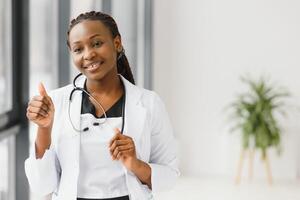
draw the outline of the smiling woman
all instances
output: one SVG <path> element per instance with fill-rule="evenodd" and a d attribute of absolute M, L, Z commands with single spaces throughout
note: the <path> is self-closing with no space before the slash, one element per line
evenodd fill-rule
<path fill-rule="evenodd" d="M 117 52 L 122 50 L 120 35 L 113 39 L 109 30 L 109 29 L 104 26 L 102 22 L 94 20 L 87 20 L 78 24 L 73 27 L 69 34 L 69 41 L 72 58 L 78 70 L 91 79 L 99 79 L 108 78 L 109 80 L 116 81 L 112 79 L 117 73 L 116 61 L 117 59 Z M 89 81 L 87 84 L 90 85 Z"/>
<path fill-rule="evenodd" d="M 60 199 L 129 200 L 141 200 L 152 199 L 152 193 L 172 186 L 179 174 L 175 141 L 167 112 L 162 102 L 156 93 L 135 86 L 134 79 L 126 57 L 120 34 L 116 23 L 112 17 L 104 13 L 91 11 L 80 15 L 71 22 L 68 32 L 67 42 L 73 62 L 80 73 L 71 84 L 48 93 L 42 84 L 39 85 L 39 95 L 32 98 L 28 104 L 27 113 L 27 118 L 38 126 L 34 152 L 25 162 L 25 169 L 32 191 L 41 195 L 51 194 L 53 199 Z"/>
<path fill-rule="evenodd" d="M 133 76 L 126 56 L 125 57 L 124 49 L 122 45 L 121 36 L 115 21 L 109 16 L 104 14 L 101 15 L 93 12 L 86 15 L 82 14 L 72 21 L 70 27 L 69 27 L 67 44 L 68 44 L 74 63 L 79 70 L 83 73 L 82 68 L 87 68 L 88 65 L 93 64 L 89 62 L 90 56 L 98 56 L 97 62 L 102 65 L 105 62 L 106 69 L 112 68 L 125 77 L 129 81 L 134 84 Z M 117 59 L 117 63 L 113 62 Z M 115 66 L 112 65 L 117 65 L 117 69 Z M 88 68 L 92 71 L 96 69 L 91 70 L 92 69 Z"/>

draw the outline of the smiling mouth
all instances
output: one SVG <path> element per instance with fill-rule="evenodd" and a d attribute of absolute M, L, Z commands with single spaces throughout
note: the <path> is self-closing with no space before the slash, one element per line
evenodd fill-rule
<path fill-rule="evenodd" d="M 97 61 L 99 62 L 94 62 L 85 66 L 84 68 L 83 66 L 84 69 L 89 71 L 92 72 L 98 69 L 99 67 L 100 69 L 100 66 L 105 62 L 101 61 Z"/>

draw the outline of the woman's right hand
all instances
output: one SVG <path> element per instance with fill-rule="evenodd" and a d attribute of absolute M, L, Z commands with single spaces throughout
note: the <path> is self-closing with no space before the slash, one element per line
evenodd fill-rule
<path fill-rule="evenodd" d="M 47 93 L 45 88 L 41 82 L 39 85 L 39 94 L 41 95 L 35 96 L 29 101 L 27 109 L 27 113 L 26 115 L 28 119 L 36 124 L 41 128 L 52 128 L 54 118 L 54 114 L 55 108 L 54 110 L 54 105 L 51 98 Z"/>

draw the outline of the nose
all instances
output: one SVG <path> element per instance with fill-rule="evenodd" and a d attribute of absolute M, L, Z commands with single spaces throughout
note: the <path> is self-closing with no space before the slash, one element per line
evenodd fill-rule
<path fill-rule="evenodd" d="M 89 48 L 90 49 L 86 49 L 84 53 L 84 58 L 85 60 L 89 60 L 93 59 L 96 55 L 95 51 L 93 49 Z"/>

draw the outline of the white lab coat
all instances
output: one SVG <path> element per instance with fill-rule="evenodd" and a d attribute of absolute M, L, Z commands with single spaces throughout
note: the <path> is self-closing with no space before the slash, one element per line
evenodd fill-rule
<path fill-rule="evenodd" d="M 132 84 L 122 77 L 126 92 L 125 117 L 125 121 L 124 134 L 133 138 L 136 148 L 137 157 L 150 165 L 151 169 L 151 175 L 152 191 L 157 192 L 171 187 L 179 175 L 176 143 L 167 113 L 164 105 L 156 93 L 138 87 Z M 55 114 L 52 132 L 52 142 L 50 147 L 41 159 L 35 159 L 35 152 L 34 147 L 30 156 L 25 162 L 25 170 L 32 192 L 42 196 L 46 196 L 52 193 L 52 199 L 67 200 L 76 200 L 77 196 L 77 184 L 79 172 L 79 162 L 80 140 L 79 133 L 74 130 L 69 120 L 68 113 L 69 95 L 73 88 L 72 84 L 55 90 L 50 93 L 55 106 Z M 126 181 L 130 196 L 130 200 L 141 200 L 152 199 L 152 193 L 148 186 L 142 184 L 135 175 L 124 167 L 124 171 L 126 175 Z M 73 124 L 76 126 L 80 126 L 80 119 L 82 92 L 76 91 L 73 95 L 70 111 Z M 83 76 L 76 81 L 78 86 L 83 87 L 85 77 Z"/>

